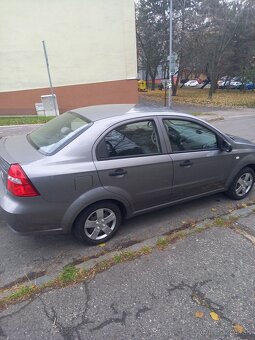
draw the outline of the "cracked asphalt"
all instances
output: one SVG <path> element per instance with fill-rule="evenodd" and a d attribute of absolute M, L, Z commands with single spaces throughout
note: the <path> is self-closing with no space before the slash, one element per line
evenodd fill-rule
<path fill-rule="evenodd" d="M 178 241 L 163 251 L 156 251 L 133 261 L 117 265 L 106 271 L 96 275 L 94 279 L 89 282 L 41 294 L 28 301 L 11 306 L 0 314 L 0 339 L 94 339 L 165 339 L 242 339 L 255 340 L 255 280 L 255 230 L 254 213 L 241 217 L 237 225 L 251 237 L 248 238 L 230 229 L 213 228 Z M 76 262 L 87 256 L 96 256 L 102 252 L 102 248 L 85 246 L 70 236 L 36 236 L 22 237 L 12 233 L 0 216 L 0 234 L 2 241 L 0 245 L 0 288 L 30 278 L 30 280 L 45 273 L 49 275 L 57 273 L 67 263 Z M 118 234 L 103 248 L 108 251 L 121 248 L 180 228 L 184 221 L 201 221 L 207 218 L 220 216 L 237 207 L 237 203 L 229 200 L 223 194 L 219 194 L 135 218 L 125 223 Z M 251 110 L 232 110 L 222 111 L 216 110 L 215 114 L 224 116 L 224 120 L 211 123 L 226 132 L 242 136 L 255 142 L 254 128 L 255 117 Z M 0 135 L 27 132 L 30 127 L 7 131 L 0 127 Z M 255 189 L 248 198 L 240 203 L 244 204 L 255 200 Z M 209 316 L 212 310 L 220 316 L 220 321 L 215 321 Z M 242 325 L 242 333 L 238 334 L 234 332 L 234 325 Z M 195 312 L 203 312 L 203 318 L 196 318 Z"/>
<path fill-rule="evenodd" d="M 254 296 L 255 256 L 255 245 L 231 229 L 213 228 L 178 241 L 162 251 L 156 249 L 151 255 L 146 255 L 133 261 L 119 264 L 106 271 L 96 275 L 94 279 L 89 282 L 66 288 L 51 291 L 40 295 L 31 300 L 10 307 L 0 314 L 0 339 L 64 339 L 68 340 L 83 339 L 89 340 L 114 339 L 122 340 L 133 339 L 145 340 L 154 339 L 246 339 L 251 340 L 255 339 L 255 324 L 254 320 L 255 310 Z M 220 321 L 214 321 L 210 316 L 211 310 L 219 315 Z M 237 334 L 234 330 L 234 325 L 243 326 L 243 333 Z M 202 318 L 195 317 L 198 311 L 204 313 Z"/>

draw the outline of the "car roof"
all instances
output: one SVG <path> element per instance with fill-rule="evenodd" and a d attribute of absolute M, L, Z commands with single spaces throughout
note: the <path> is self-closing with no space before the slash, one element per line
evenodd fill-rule
<path fill-rule="evenodd" d="M 100 121 L 101 120 L 111 118 L 117 118 L 113 120 L 122 119 L 123 115 L 129 115 L 129 118 L 133 118 L 147 116 L 163 115 L 167 114 L 168 115 L 188 117 L 194 117 L 190 115 L 182 113 L 171 111 L 164 109 L 149 107 L 141 106 L 133 104 L 110 104 L 106 105 L 98 105 L 79 108 L 70 111 L 80 114 L 92 122 Z"/>

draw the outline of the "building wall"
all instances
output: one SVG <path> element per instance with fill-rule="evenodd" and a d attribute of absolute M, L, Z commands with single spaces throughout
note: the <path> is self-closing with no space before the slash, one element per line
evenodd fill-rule
<path fill-rule="evenodd" d="M 29 113 L 35 112 L 34 103 L 40 101 L 40 94 L 49 94 L 49 85 L 42 44 L 42 39 L 46 42 L 53 84 L 56 89 L 60 110 L 70 107 L 85 106 L 89 104 L 120 102 L 124 100 L 129 103 L 137 101 L 137 88 L 135 80 L 137 75 L 136 52 L 135 21 L 134 0 L 23 0 L 1 0 L 0 5 L 0 113 L 5 114 L 19 113 L 27 109 Z M 124 88 L 129 92 L 123 95 Z M 110 91 L 114 89 L 114 93 Z"/>

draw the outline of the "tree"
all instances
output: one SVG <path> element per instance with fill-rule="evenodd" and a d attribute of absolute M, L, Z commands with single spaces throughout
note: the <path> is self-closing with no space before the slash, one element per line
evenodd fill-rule
<path fill-rule="evenodd" d="M 176 74 L 176 79 L 175 83 L 172 75 L 172 94 L 174 97 L 177 93 L 178 86 L 182 72 L 186 69 L 189 69 L 191 73 L 196 68 L 198 53 L 198 47 L 201 33 L 199 29 L 201 19 L 198 13 L 201 6 L 201 0 L 174 0 L 173 15 L 173 50 L 177 53 L 178 57 L 178 70 Z"/>
<path fill-rule="evenodd" d="M 213 94 L 217 87 L 217 80 L 222 70 L 226 69 L 233 54 L 233 50 L 231 46 L 240 29 L 242 18 L 244 1 L 212 0 L 204 0 L 201 8 L 201 12 L 204 18 L 203 24 L 201 26 L 204 33 L 204 38 L 201 43 L 205 46 L 203 59 L 208 78 L 211 80 L 211 86 L 209 92 L 209 98 L 212 98 Z"/>
<path fill-rule="evenodd" d="M 150 77 L 152 81 L 152 90 L 156 89 L 155 88 L 155 81 L 159 65 L 161 65 L 165 57 L 167 42 L 166 37 L 167 33 L 166 24 L 168 20 L 168 0 L 140 0 L 137 5 L 136 16 L 137 29 L 137 33 L 138 51 L 140 51 L 141 63 L 145 66 L 146 70 Z"/>
<path fill-rule="evenodd" d="M 254 20 L 255 14 L 255 4 L 250 1 L 242 1 L 242 9 L 240 19 L 240 23 L 233 40 L 231 46 L 233 52 L 228 64 L 228 68 L 226 68 L 227 74 L 236 75 L 241 76 L 243 81 L 250 80 L 255 81 L 254 77 L 255 69 L 254 71 L 255 53 L 255 24 Z"/>
<path fill-rule="evenodd" d="M 198 73 L 205 72 L 211 84 L 208 98 L 212 98 L 213 94 L 217 87 L 217 81 L 220 76 L 225 75 L 233 76 L 238 74 L 249 79 L 254 72 L 255 52 L 255 24 L 254 20 L 255 14 L 255 5 L 254 0 L 173 0 L 173 49 L 178 55 L 178 69 L 175 75 L 177 79 L 176 83 L 172 80 L 172 93 L 176 96 L 179 81 L 182 73 L 187 70 Z M 139 0 L 137 7 L 137 34 L 139 57 L 148 74 L 152 80 L 152 89 L 155 89 L 155 80 L 159 66 L 168 71 L 169 41 L 169 0 Z"/>

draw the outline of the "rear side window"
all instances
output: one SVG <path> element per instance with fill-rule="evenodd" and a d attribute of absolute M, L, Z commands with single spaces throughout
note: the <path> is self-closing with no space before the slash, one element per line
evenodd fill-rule
<path fill-rule="evenodd" d="M 149 120 L 147 121 L 140 121 L 122 125 L 109 132 L 99 144 L 97 151 L 97 157 L 100 159 L 120 157 L 129 157 L 145 155 L 149 155 L 158 154 L 161 152 L 158 135 L 156 130 L 155 121 Z"/>
<path fill-rule="evenodd" d="M 29 141 L 37 150 L 46 155 L 50 155 L 56 152 L 66 145 L 93 124 L 84 117 L 77 114 L 73 112 L 67 112 L 63 114 L 50 121 L 38 129 L 29 134 L 27 137 Z"/>

